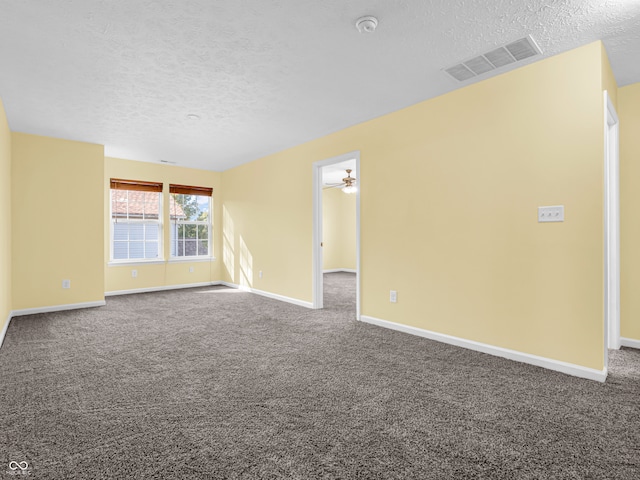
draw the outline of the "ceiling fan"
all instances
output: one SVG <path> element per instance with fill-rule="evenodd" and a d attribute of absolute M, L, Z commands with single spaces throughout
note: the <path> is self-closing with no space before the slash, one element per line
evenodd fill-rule
<path fill-rule="evenodd" d="M 343 178 L 341 183 L 326 184 L 323 189 L 342 187 L 342 191 L 345 193 L 354 193 L 357 191 L 356 182 L 356 178 L 351 176 L 352 169 L 346 169 L 347 177 Z"/>

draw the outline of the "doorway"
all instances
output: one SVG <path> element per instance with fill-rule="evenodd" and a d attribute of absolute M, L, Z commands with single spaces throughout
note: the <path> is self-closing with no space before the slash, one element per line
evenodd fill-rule
<path fill-rule="evenodd" d="M 356 193 L 339 192 L 343 195 L 355 195 L 355 264 L 356 286 L 356 320 L 360 319 L 360 234 L 360 199 L 361 187 L 360 164 L 360 151 L 355 151 L 320 161 L 313 163 L 313 266 L 312 271 L 313 279 L 313 297 L 312 301 L 314 310 L 324 308 L 324 258 L 323 251 L 324 247 L 323 226 L 323 177 L 324 169 L 335 171 L 339 180 L 348 176 L 346 169 L 351 165 L 355 165 L 350 175 L 355 178 Z M 338 173 L 342 166 L 346 166 L 344 173 Z M 337 183 L 336 190 L 341 190 L 340 182 L 332 182 Z"/>
<path fill-rule="evenodd" d="M 619 121 L 615 108 L 607 91 L 604 91 L 604 107 L 605 113 L 604 124 L 605 128 L 604 145 L 605 156 L 604 165 L 604 190 L 605 236 L 604 240 L 605 252 L 605 272 L 604 291 L 605 299 L 604 351 L 605 369 L 608 369 L 608 349 L 620 349 L 621 344 L 620 337 L 620 236 L 619 173 Z"/>

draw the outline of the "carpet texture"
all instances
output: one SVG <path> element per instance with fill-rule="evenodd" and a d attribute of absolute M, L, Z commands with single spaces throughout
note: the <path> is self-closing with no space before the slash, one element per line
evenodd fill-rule
<path fill-rule="evenodd" d="M 106 307 L 19 317 L 11 322 L 0 356 L 0 478 L 9 477 L 9 462 L 27 462 L 31 478 L 399 479 L 640 479 L 640 350 L 626 349 L 611 354 L 611 374 L 605 384 L 580 379 L 355 321 L 355 280 L 353 274 L 337 273 L 325 275 L 325 310 L 315 311 L 219 286 L 108 298 Z"/>

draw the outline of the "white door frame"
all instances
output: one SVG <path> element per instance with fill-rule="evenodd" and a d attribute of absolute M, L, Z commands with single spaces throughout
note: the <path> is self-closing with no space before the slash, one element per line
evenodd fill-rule
<path fill-rule="evenodd" d="M 604 134 L 604 217 L 605 223 L 604 254 L 604 309 L 604 360 L 605 368 L 608 368 L 608 349 L 619 349 L 621 345 L 620 340 L 620 203 L 619 180 L 619 121 L 615 108 L 606 90 L 604 96 Z"/>
<path fill-rule="evenodd" d="M 360 299 L 360 196 L 362 181 L 360 166 L 360 151 L 355 151 L 319 161 L 313 163 L 313 264 L 312 271 L 313 279 L 312 284 L 313 292 L 312 299 L 313 309 L 323 309 L 323 257 L 321 244 L 322 240 L 322 168 L 326 166 L 354 159 L 356 160 L 357 189 L 356 196 L 356 319 L 360 321 L 360 312 L 361 308 Z"/>

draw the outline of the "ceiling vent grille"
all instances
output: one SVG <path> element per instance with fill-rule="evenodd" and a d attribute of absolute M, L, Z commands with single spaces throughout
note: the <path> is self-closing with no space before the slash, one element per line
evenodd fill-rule
<path fill-rule="evenodd" d="M 528 36 L 518 40 L 445 69 L 444 71 L 459 82 L 463 82 L 470 79 L 505 66 L 511 64 L 521 61 L 534 56 L 543 54 L 540 49 L 531 36 Z"/>

